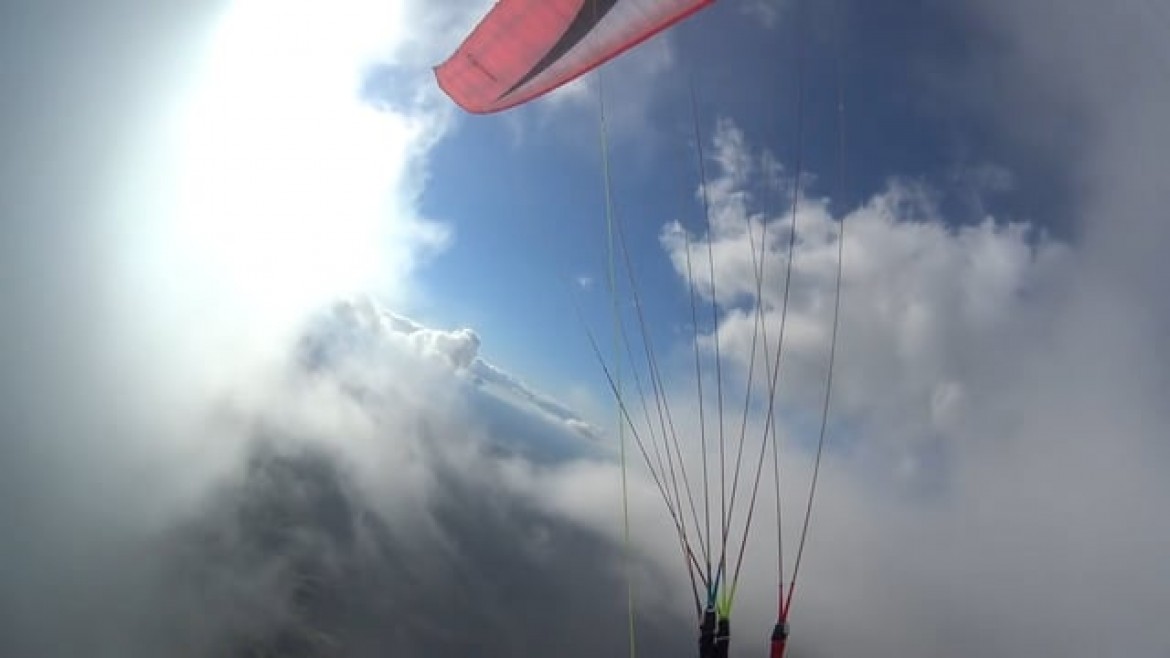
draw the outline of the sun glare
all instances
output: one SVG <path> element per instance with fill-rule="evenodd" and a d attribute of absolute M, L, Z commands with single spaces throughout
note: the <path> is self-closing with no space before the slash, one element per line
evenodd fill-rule
<path fill-rule="evenodd" d="M 394 286 L 378 277 L 401 268 L 382 260 L 385 254 L 403 253 L 394 242 L 402 192 L 408 163 L 425 129 L 417 118 L 374 109 L 359 98 L 363 70 L 399 40 L 393 2 L 358 1 L 321 3 L 256 0 L 235 3 L 222 19 L 184 118 L 179 233 L 183 251 L 199 270 L 249 303 L 286 316 L 333 297 L 359 291 L 376 284 Z"/>

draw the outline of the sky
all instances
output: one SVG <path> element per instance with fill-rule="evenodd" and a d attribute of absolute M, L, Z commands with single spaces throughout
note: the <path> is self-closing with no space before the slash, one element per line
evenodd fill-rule
<path fill-rule="evenodd" d="M 733 449 L 749 384 L 747 462 L 759 451 L 771 354 L 752 347 L 757 325 L 784 336 L 775 421 L 782 444 L 782 541 L 767 468 L 734 608 L 733 656 L 759 655 L 775 620 L 778 543 L 790 568 L 815 455 L 833 333 L 838 253 L 842 273 L 826 448 L 792 618 L 791 656 L 1170 656 L 1160 613 L 1170 607 L 1168 556 L 1170 329 L 1166 160 L 1170 103 L 1170 8 L 1158 0 L 904 3 L 725 0 L 549 97 L 494 116 L 467 116 L 438 91 L 431 73 L 491 5 L 485 1 L 106 0 L 79 6 L 58 0 L 0 2 L 0 327 L 0 653 L 7 655 L 385 655 L 585 655 L 629 653 L 628 597 L 633 597 L 637 654 L 659 657 L 694 650 L 695 619 L 678 540 L 653 478 L 631 443 L 623 470 L 616 407 L 589 337 L 620 381 L 637 431 L 651 437 L 633 390 L 649 383 L 641 337 L 649 337 L 691 474 L 716 453 L 718 395 L 725 395 L 727 450 Z M 612 208 L 625 236 L 632 278 L 619 251 L 617 297 L 609 289 L 599 97 L 603 95 Z M 612 309 L 616 302 L 632 345 L 614 356 Z"/>

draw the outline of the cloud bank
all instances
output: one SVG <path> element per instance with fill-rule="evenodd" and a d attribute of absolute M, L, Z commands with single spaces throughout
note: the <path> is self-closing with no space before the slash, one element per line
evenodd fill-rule
<path fill-rule="evenodd" d="M 1071 243 L 1059 241 L 1024 221 L 985 220 L 964 226 L 949 222 L 923 186 L 894 178 L 883 191 L 841 217 L 830 214 L 828 200 L 805 193 L 797 209 L 788 300 L 783 293 L 793 219 L 775 199 L 774 158 L 754 151 L 734 124 L 724 121 L 713 136 L 718 174 L 711 183 L 712 223 L 709 236 L 669 223 L 660 236 L 678 275 L 723 312 L 719 332 L 699 335 L 709 368 L 717 339 L 730 381 L 743 380 L 746 365 L 755 358 L 756 391 L 766 388 L 764 349 L 751 350 L 759 305 L 774 349 L 782 318 L 785 324 L 778 405 L 787 456 L 786 504 L 796 511 L 803 504 L 825 382 L 832 320 L 838 241 L 844 226 L 842 310 L 834 384 L 827 477 L 820 488 L 809 569 L 795 615 L 795 647 L 801 655 L 865 653 L 869 655 L 1157 655 L 1166 650 L 1155 611 L 1166 608 L 1170 582 L 1159 576 L 1170 528 L 1157 509 L 1168 494 L 1163 427 L 1170 418 L 1156 391 L 1164 389 L 1169 364 L 1147 350 L 1166 318 L 1150 311 L 1141 283 L 1119 287 L 1116 275 L 1136 266 L 1130 255 L 1105 268 L 1100 250 L 1114 239 L 1093 210 L 1103 203 L 1114 208 L 1106 217 L 1126 213 L 1131 200 L 1114 198 L 1115 190 L 1103 189 L 1083 206 L 1084 239 Z M 1087 637 L 1070 631 L 1069 618 L 1093 618 L 1106 632 Z M 1164 264 L 1147 261 L 1142 278 L 1164 277 Z M 742 607 L 769 607 L 767 591 L 760 591 Z M 1105 593 L 1110 609 L 1102 611 L 1085 591 Z M 793 541 L 799 519 L 790 514 L 785 543 Z M 762 256 L 764 285 L 758 296 L 755 265 Z M 714 260 L 714 290 L 709 278 L 708 236 Z"/>

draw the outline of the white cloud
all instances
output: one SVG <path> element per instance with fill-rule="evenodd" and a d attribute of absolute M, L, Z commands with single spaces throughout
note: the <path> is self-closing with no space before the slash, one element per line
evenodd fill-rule
<path fill-rule="evenodd" d="M 562 403 L 532 388 L 513 375 L 485 360 L 479 355 L 480 339 L 472 329 L 436 330 L 379 307 L 371 300 L 367 298 L 351 302 L 339 302 L 314 322 L 314 327 L 298 348 L 302 357 L 314 370 L 323 368 L 343 379 L 352 378 L 350 384 L 366 394 L 384 395 L 382 389 L 398 390 L 400 373 L 409 372 L 422 389 L 458 390 L 466 403 L 474 406 L 480 420 L 494 422 L 490 433 L 524 448 L 545 449 L 538 444 L 547 441 L 552 452 L 591 453 L 597 445 L 575 445 L 582 437 L 595 444 L 601 439 L 601 431 Z"/>
<path fill-rule="evenodd" d="M 900 442 L 919 443 L 938 433 L 961 408 L 970 386 L 969 378 L 987 364 L 986 351 L 1016 350 L 1016 337 L 1029 339 L 1040 325 L 1033 299 L 1051 294 L 1057 278 L 1067 272 L 1067 249 L 1021 224 L 996 224 L 993 220 L 954 229 L 945 225 L 926 190 L 894 180 L 887 190 L 844 218 L 847 228 L 843 268 L 842 371 L 836 400 L 842 413 L 864 419 L 869 432 L 878 429 Z M 710 184 L 717 301 L 726 314 L 718 337 L 726 355 L 746 365 L 756 325 L 756 266 L 761 238 L 766 237 L 762 297 L 766 327 L 774 344 L 785 308 L 784 290 L 791 219 L 785 210 L 766 216 L 748 191 L 759 187 L 762 170 L 735 127 L 721 122 L 714 158 L 723 172 Z M 784 339 L 785 394 L 810 403 L 821 396 L 832 316 L 839 222 L 828 214 L 824 200 L 804 198 L 796 216 L 797 231 Z M 701 236 L 691 236 L 691 267 L 698 291 L 709 298 L 711 291 L 706 243 Z M 686 253 L 681 226 L 675 223 L 663 230 L 663 241 L 680 276 L 686 276 Z M 760 348 L 757 371 L 764 372 Z"/>
<path fill-rule="evenodd" d="M 1170 527 L 1154 510 L 1170 493 L 1164 475 L 1169 464 L 1160 445 L 1167 412 L 1148 392 L 1149 376 L 1165 376 L 1165 362 L 1141 358 L 1156 329 L 1132 290 L 1118 289 L 1091 266 L 1093 245 L 1060 243 L 1024 223 L 983 222 L 962 226 L 948 225 L 926 189 L 894 179 L 885 190 L 842 217 L 832 217 L 824 199 L 804 198 L 799 209 L 780 387 L 781 427 L 788 452 L 787 498 L 795 511 L 802 500 L 825 382 L 839 231 L 845 223 L 842 309 L 825 480 L 819 490 L 809 574 L 802 575 L 806 612 L 797 612 L 797 649 L 876 655 L 982 655 L 992 646 L 996 655 L 1151 654 L 1166 650 L 1152 610 L 1166 607 L 1169 581 L 1141 575 L 1158 572 Z M 718 337 L 727 381 L 736 382 L 750 359 L 756 303 L 762 303 L 770 341 L 778 335 L 791 218 L 785 210 L 768 210 L 751 192 L 763 188 L 760 160 L 734 125 L 724 122 L 714 138 L 719 173 L 711 183 L 716 296 L 723 315 Z M 675 223 L 665 226 L 661 239 L 679 276 L 686 280 L 684 228 Z M 706 236 L 690 235 L 696 291 L 710 297 Z M 767 226 L 763 295 L 757 298 L 751 248 Z M 1069 637 L 1069 619 L 1089 616 L 1106 632 L 1090 640 Z M 1110 612 L 1075 593 L 1084 589 L 1109 592 Z M 745 596 L 742 609 L 769 607 L 767 588 Z M 764 539 L 756 555 L 764 569 L 771 540 Z M 709 360 L 713 351 L 714 335 L 699 337 Z M 1128 364 L 1146 365 L 1136 376 Z"/>

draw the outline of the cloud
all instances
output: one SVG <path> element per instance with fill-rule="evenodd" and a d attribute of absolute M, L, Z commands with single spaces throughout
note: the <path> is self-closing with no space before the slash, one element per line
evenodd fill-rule
<path fill-rule="evenodd" d="M 1164 25 L 1164 17 L 1153 3 L 1139 3 L 1132 12 L 1107 12 L 1090 2 L 1074 2 L 1058 15 L 1032 8 L 1017 7 L 996 1 L 972 10 L 996 28 L 1026 68 L 1012 70 L 998 62 L 988 63 L 996 74 L 1004 72 L 1005 91 L 1020 110 L 1014 113 L 999 104 L 988 105 L 984 112 L 1000 127 L 1016 121 L 1016 130 L 1052 138 L 1039 146 L 1046 156 L 1066 155 L 1068 149 L 1077 148 L 1081 156 L 1065 160 L 1069 175 L 1075 180 L 1084 211 L 1078 214 L 1078 228 L 1086 234 L 1088 245 L 1101 254 L 1102 277 L 1115 277 L 1123 287 L 1136 286 L 1163 318 L 1170 314 L 1163 303 L 1156 301 L 1147 286 L 1163 269 L 1154 246 L 1166 241 L 1165 201 L 1157 171 L 1170 135 L 1160 118 L 1170 98 L 1165 82 L 1167 51 L 1157 26 Z M 1077 139 L 1069 139 L 1072 133 L 1056 130 L 1070 123 L 1074 116 Z M 1029 91 L 1028 85 L 1037 79 L 1045 82 L 1039 91 Z M 1037 29 L 1047 23 L 1052 29 Z"/>
<path fill-rule="evenodd" d="M 795 650 L 812 655 L 974 655 L 1157 654 L 1166 650 L 1153 610 L 1166 607 L 1167 579 L 1155 577 L 1170 527 L 1154 509 L 1166 497 L 1165 406 L 1153 394 L 1170 370 L 1159 356 L 1142 357 L 1165 319 L 1149 312 L 1140 284 L 1121 288 L 1112 269 L 1101 269 L 1101 237 L 1090 231 L 1078 242 L 1059 241 L 1026 222 L 987 219 L 966 226 L 948 222 L 927 187 L 896 179 L 862 205 L 834 218 L 827 199 L 804 194 L 797 210 L 790 293 L 784 303 L 791 215 L 770 205 L 769 155 L 755 153 L 735 124 L 721 122 L 714 138 L 711 233 L 704 235 L 675 222 L 665 225 L 660 239 L 680 279 L 688 283 L 687 242 L 695 291 L 711 299 L 707 239 L 714 257 L 714 298 L 722 313 L 718 335 L 726 381 L 744 382 L 746 365 L 755 358 L 756 395 L 766 388 L 764 350 L 751 351 L 759 306 L 773 347 L 785 317 L 779 400 L 786 466 L 787 544 L 799 521 L 819 419 L 831 333 L 838 240 L 844 225 L 842 308 L 825 478 L 819 489 L 809 564 L 795 616 Z M 1107 631 L 1089 640 L 1069 637 L 1068 619 L 1089 616 Z M 763 589 L 744 596 L 740 609 L 767 609 L 773 594 Z M 1105 614 L 1076 591 L 1108 591 L 1113 608 Z M 706 367 L 711 368 L 716 334 L 700 333 Z M 757 560 L 774 550 L 775 538 L 762 540 Z M 757 295 L 756 264 L 763 257 L 764 284 Z M 742 382 L 727 389 L 730 399 L 744 395 Z M 757 427 L 765 403 L 754 405 Z M 742 409 L 742 397 L 727 408 Z"/>
<path fill-rule="evenodd" d="M 81 649 L 95 655 L 244 655 L 264 650 L 293 655 L 382 655 L 390 643 L 410 655 L 553 653 L 572 655 L 620 650 L 628 642 L 622 633 L 597 633 L 597 626 L 624 628 L 626 574 L 643 589 L 639 628 L 652 656 L 682 649 L 677 608 L 662 604 L 676 584 L 660 565 L 659 544 L 644 536 L 627 558 L 619 529 L 620 489 L 616 464 L 582 433 L 597 431 L 564 407 L 476 357 L 474 332 L 433 330 L 364 301 L 336 304 L 309 323 L 284 363 L 184 419 L 205 447 L 232 445 L 231 454 L 209 468 L 203 455 L 173 454 L 123 487 L 96 489 L 88 523 L 78 523 L 76 500 L 52 514 L 24 507 L 16 518 L 22 542 L 6 547 L 4 561 L 21 569 L 5 573 L 5 652 L 64 656 Z M 659 519 L 648 492 L 634 483 L 634 511 L 648 528 Z M 62 495 L 62 482 L 5 481 L 23 495 Z M 107 455 L 86 465 L 93 478 L 115 466 Z M 177 497 L 178 482 L 194 477 L 194 487 Z M 173 443 L 175 436 L 161 431 L 150 438 Z M 48 624 L 69 633 L 39 633 Z M 125 437 L 108 445 L 125 450 Z M 54 535 L 63 546 L 43 546 Z"/>
<path fill-rule="evenodd" d="M 405 317 L 379 307 L 366 297 L 358 301 L 335 303 L 328 313 L 321 314 L 300 342 L 298 350 L 302 360 L 310 369 L 326 368 L 346 372 L 355 371 L 355 388 L 370 389 L 382 385 L 382 372 L 398 372 L 404 368 L 422 375 L 414 366 L 401 364 L 401 353 L 414 355 L 446 375 L 449 387 L 457 387 L 477 403 L 480 418 L 495 419 L 502 424 L 494 434 L 502 436 L 516 434 L 518 443 L 530 436 L 546 436 L 543 442 L 551 444 L 559 440 L 570 447 L 581 438 L 600 441 L 601 431 L 562 403 L 530 387 L 516 377 L 478 356 L 480 340 L 475 332 L 467 328 L 448 331 L 431 329 Z M 361 381 L 371 375 L 376 377 L 375 383 Z"/>
<path fill-rule="evenodd" d="M 453 655 L 473 650 L 486 656 L 550 652 L 572 655 L 618 650 L 626 641 L 620 634 L 596 633 L 595 623 L 620 624 L 624 614 L 622 546 L 614 527 L 616 472 L 611 462 L 564 455 L 545 463 L 526 460 L 523 445 L 556 441 L 538 415 L 500 431 L 472 388 L 458 381 L 472 369 L 435 353 L 440 333 L 364 304 L 340 304 L 306 333 L 300 357 L 249 423 L 256 438 L 243 461 L 182 521 L 142 548 L 152 557 L 152 575 L 140 597 L 168 602 L 148 616 L 146 626 L 161 632 L 141 649 L 187 647 L 192 655 L 268 650 L 297 655 L 382 655 L 389 643 L 409 655 Z M 655 645 L 669 648 L 672 618 L 649 610 L 644 630 Z M 651 584 L 664 578 L 652 562 L 636 556 L 637 576 Z"/>
<path fill-rule="evenodd" d="M 225 487 L 205 510 L 201 510 L 163 545 L 161 600 L 170 600 L 160 628 L 168 633 L 159 648 L 173 653 L 177 645 L 193 655 L 279 652 L 283 655 L 384 655 L 389 644 L 405 655 L 510 655 L 540 653 L 587 655 L 620 649 L 625 639 L 580 625 L 580 617 L 621 625 L 620 548 L 545 512 L 523 497 L 485 481 L 469 482 L 466 474 L 434 463 L 439 475 L 424 499 L 405 504 L 432 521 L 426 526 L 371 506 L 333 456 L 309 448 L 302 451 L 259 449 L 249 459 L 243 477 Z M 507 600 L 507 606 L 484 605 L 491 600 Z M 577 568 L 564 569 L 567 560 Z"/>

